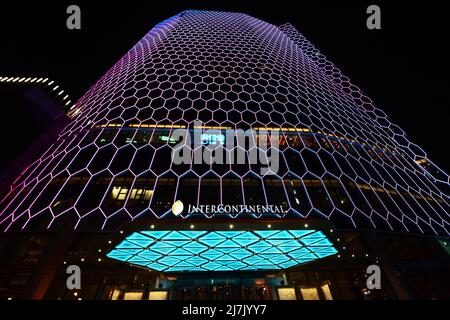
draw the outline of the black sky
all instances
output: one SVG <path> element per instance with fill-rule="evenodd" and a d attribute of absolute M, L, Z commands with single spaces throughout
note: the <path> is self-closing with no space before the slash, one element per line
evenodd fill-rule
<path fill-rule="evenodd" d="M 450 95 L 450 48 L 448 44 L 450 37 L 449 11 L 444 7 L 444 1 L 427 1 L 420 4 L 412 1 L 285 1 L 177 1 L 161 0 L 93 1 L 65 1 L 13 2 L 0 4 L 0 75 L 47 76 L 58 81 L 75 98 L 79 97 L 157 23 L 186 9 L 222 10 L 244 12 L 276 25 L 289 22 L 301 32 L 358 86 L 375 101 L 376 105 L 387 113 L 392 121 L 404 129 L 412 141 L 420 145 L 438 165 L 449 172 L 450 166 L 447 153 L 449 133 Z M 71 4 L 80 5 L 82 13 L 82 30 L 70 32 L 66 27 L 66 7 Z M 371 31 L 366 28 L 366 7 L 371 4 L 378 4 L 382 11 L 382 30 Z M 7 118 L 7 106 L 2 106 L 4 122 Z"/>

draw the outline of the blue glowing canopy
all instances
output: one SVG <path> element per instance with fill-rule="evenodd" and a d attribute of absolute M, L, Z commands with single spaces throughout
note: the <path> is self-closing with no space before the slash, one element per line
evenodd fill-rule
<path fill-rule="evenodd" d="M 135 232 L 127 237 L 108 253 L 107 257 L 159 271 L 169 272 L 202 271 L 270 270 L 278 270 L 283 269 L 329 256 L 338 252 L 322 231 L 312 230 L 263 230 L 241 231 L 167 231 L 147 231 Z"/>

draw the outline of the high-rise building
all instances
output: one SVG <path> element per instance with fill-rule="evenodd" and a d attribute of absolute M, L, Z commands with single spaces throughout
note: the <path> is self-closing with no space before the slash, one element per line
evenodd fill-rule
<path fill-rule="evenodd" d="M 5 109 L 4 116 L 9 121 L 5 121 L 0 129 L 0 135 L 6 137 L 3 142 L 4 151 L 0 160 L 0 194 L 4 195 L 9 189 L 19 174 L 32 162 L 41 156 L 42 151 L 48 148 L 57 138 L 59 133 L 69 120 L 65 113 L 73 103 L 67 92 L 55 81 L 45 77 L 8 76 L 0 75 L 0 98 L 2 104 L 9 107 Z M 20 133 L 26 131 L 24 138 L 20 138 Z"/>
<path fill-rule="evenodd" d="M 208 298 L 277 299 L 395 298 L 448 297 L 444 279 L 448 279 L 450 219 L 449 177 L 432 163 L 422 149 L 410 142 L 402 130 L 398 127 L 291 25 L 276 26 L 241 13 L 186 11 L 158 24 L 93 86 L 67 113 L 72 119 L 52 146 L 19 177 L 1 203 L 0 226 L 5 232 L 3 241 L 8 270 L 0 281 L 9 295 L 19 298 L 145 299 L 159 297 L 202 299 Z M 66 266 L 78 264 L 83 272 L 83 290 L 75 293 L 65 287 Z M 369 290 L 364 286 L 367 266 L 380 265 L 383 275 L 383 290 Z M 179 164 L 174 158 L 178 155 L 188 156 L 188 161 Z M 421 286 L 432 285 L 426 297 Z M 274 165 L 269 172 L 263 172 L 265 165 Z M 20 264 L 22 269 L 17 273 L 12 266 Z M 243 132 L 251 132 L 240 141 Z"/>

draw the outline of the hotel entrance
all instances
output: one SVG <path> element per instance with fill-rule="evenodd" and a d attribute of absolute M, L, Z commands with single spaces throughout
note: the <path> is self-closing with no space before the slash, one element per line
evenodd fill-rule
<path fill-rule="evenodd" d="M 211 275 L 203 277 L 182 277 L 175 280 L 172 290 L 172 299 L 179 300 L 269 300 L 273 299 L 271 292 L 271 287 L 268 280 L 265 275 L 245 276 L 237 276 L 235 274 L 231 276 L 219 276 L 212 277 Z"/>

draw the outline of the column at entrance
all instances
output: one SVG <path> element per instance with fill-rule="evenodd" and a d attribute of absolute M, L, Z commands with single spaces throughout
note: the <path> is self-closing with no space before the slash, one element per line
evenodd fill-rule
<path fill-rule="evenodd" d="M 68 250 L 75 236 L 75 233 L 67 233 L 63 234 L 55 234 L 46 251 L 39 261 L 39 262 L 28 282 L 27 287 L 19 299 L 32 300 L 40 300 L 44 298 L 45 294 L 51 283 L 58 269 L 62 264 Z"/>

